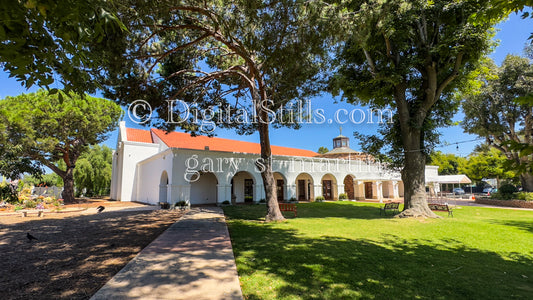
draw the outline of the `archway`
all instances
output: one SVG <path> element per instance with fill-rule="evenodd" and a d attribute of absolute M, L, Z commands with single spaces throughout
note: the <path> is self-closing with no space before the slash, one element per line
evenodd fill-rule
<path fill-rule="evenodd" d="M 244 171 L 240 171 L 235 174 L 231 180 L 231 192 L 232 204 L 245 202 L 250 203 L 254 201 L 254 197 L 255 183 L 252 175 L 248 172 Z"/>
<path fill-rule="evenodd" d="M 166 171 L 163 171 L 160 178 L 159 193 L 159 202 L 162 203 L 168 203 L 168 175 Z"/>
<path fill-rule="evenodd" d="M 383 181 L 382 184 L 382 192 L 383 198 L 394 198 L 394 194 L 393 183 L 392 181 Z"/>
<path fill-rule="evenodd" d="M 276 187 L 276 191 L 277 201 L 281 202 L 287 199 L 285 199 L 286 186 L 286 182 L 285 178 L 282 174 L 278 172 L 274 172 L 273 174 Z"/>
<path fill-rule="evenodd" d="M 325 200 L 337 200 L 338 198 L 337 183 L 336 177 L 331 174 L 327 174 L 322 177 L 321 181 L 322 185 L 322 196 L 323 196 Z"/>
<path fill-rule="evenodd" d="M 217 204 L 217 189 L 218 181 L 214 173 L 208 172 L 201 172 L 197 181 L 191 182 L 190 197 L 190 204 Z"/>
<path fill-rule="evenodd" d="M 344 179 L 343 183 L 344 185 L 344 193 L 347 194 L 349 200 L 354 200 L 356 199 L 355 186 L 354 182 L 355 178 L 355 176 L 351 175 L 347 175 Z"/>
<path fill-rule="evenodd" d="M 311 175 L 310 175 L 306 173 L 300 173 L 296 178 L 295 182 L 296 186 L 296 190 L 297 200 L 300 201 L 311 201 L 311 199 L 314 199 L 314 183 Z"/>

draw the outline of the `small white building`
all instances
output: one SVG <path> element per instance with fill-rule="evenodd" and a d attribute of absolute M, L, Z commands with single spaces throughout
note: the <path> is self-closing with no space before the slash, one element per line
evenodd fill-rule
<path fill-rule="evenodd" d="M 265 198 L 261 175 L 260 145 L 256 143 L 202 136 L 192 137 L 188 134 L 177 132 L 166 133 L 160 129 L 142 130 L 125 127 L 125 122 L 121 122 L 116 150 L 113 156 L 113 172 L 111 186 L 111 199 L 123 201 L 134 201 L 152 204 L 163 202 L 172 204 L 183 200 L 195 204 L 218 204 L 227 200 L 233 203 L 256 202 Z M 340 193 L 346 193 L 349 199 L 355 200 L 372 199 L 381 201 L 403 198 L 403 186 L 399 172 L 392 171 L 377 163 L 369 156 L 349 148 L 348 138 L 341 135 L 334 139 L 333 150 L 323 155 L 307 150 L 276 146 L 272 146 L 274 172 L 278 200 L 311 200 L 321 195 L 327 200 L 337 200 Z M 438 167 L 429 166 L 426 172 L 434 176 Z"/>

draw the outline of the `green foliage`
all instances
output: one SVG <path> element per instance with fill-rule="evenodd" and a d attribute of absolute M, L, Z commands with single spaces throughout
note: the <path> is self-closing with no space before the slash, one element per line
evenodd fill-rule
<path fill-rule="evenodd" d="M 54 186 L 61 187 L 63 186 L 63 182 L 61 178 L 57 174 L 53 173 L 48 173 L 50 174 L 45 174 L 39 177 L 40 176 L 25 175 L 23 179 L 23 180 L 26 185 L 35 186 Z"/>
<path fill-rule="evenodd" d="M 503 195 L 511 195 L 517 192 L 518 191 L 516 187 L 514 185 L 506 183 L 506 184 L 501 185 L 498 190 L 498 194 L 499 193 Z"/>
<path fill-rule="evenodd" d="M 14 144 L 16 145 L 10 144 L 4 136 L 0 133 L 0 174 L 8 178 L 16 179 L 21 177 L 25 173 L 35 174 L 38 175 L 43 173 L 43 170 L 40 165 L 29 158 L 22 155 L 23 151 L 22 145 Z M 5 124 L 0 123 L 0 132 L 5 132 L 6 130 Z"/>
<path fill-rule="evenodd" d="M 4 180 L 5 181 L 0 182 L 0 202 L 1 202 L 5 201 L 9 203 L 14 203 L 18 202 L 17 191 L 12 189 L 8 183 Z"/>
<path fill-rule="evenodd" d="M 319 148 L 317 152 L 320 154 L 324 154 L 330 151 L 329 150 L 327 147 L 322 146 L 320 147 Z"/>
<path fill-rule="evenodd" d="M 478 182 L 485 178 L 491 178 L 506 179 L 510 180 L 516 178 L 516 173 L 512 170 L 508 170 L 507 164 L 508 160 L 506 156 L 500 151 L 494 148 L 488 148 L 481 151 L 476 151 L 468 156 L 468 161 L 463 168 L 463 172 L 470 178 Z"/>
<path fill-rule="evenodd" d="M 322 196 L 317 196 L 316 198 L 315 196 L 315 201 L 323 201 L 326 199 Z"/>
<path fill-rule="evenodd" d="M 95 196 L 108 195 L 110 191 L 111 178 L 112 174 L 112 150 L 106 146 L 95 145 L 90 147 L 88 150 L 81 155 L 76 164 L 76 168 L 74 172 L 74 181 L 78 192 L 86 188 L 85 196 Z"/>
<path fill-rule="evenodd" d="M 531 192 L 519 192 L 515 194 L 517 200 L 533 201 L 533 193 Z"/>
<path fill-rule="evenodd" d="M 433 165 L 439 166 L 438 171 L 440 175 L 455 175 L 464 173 L 465 167 L 467 167 L 469 164 L 465 158 L 457 156 L 453 154 L 445 154 L 440 151 L 436 151 L 431 153 L 428 164 Z"/>
<path fill-rule="evenodd" d="M 533 186 L 528 186 L 528 181 L 522 178 L 533 173 L 533 141 L 532 137 L 533 120 L 532 113 L 533 103 L 527 102 L 527 97 L 533 89 L 533 64 L 529 59 L 513 55 L 507 55 L 501 66 L 497 67 L 491 61 L 484 63 L 492 71 L 479 74 L 477 81 L 483 83 L 478 90 L 472 90 L 464 95 L 465 99 L 463 106 L 465 117 L 462 125 L 466 132 L 477 135 L 486 139 L 489 145 L 499 150 L 508 158 L 509 168 L 521 175 L 522 185 L 529 191 L 533 190 Z"/>
<path fill-rule="evenodd" d="M 72 89 L 81 94 L 94 91 L 97 86 L 91 75 L 99 72 L 101 64 L 113 60 L 105 54 L 109 49 L 113 48 L 118 37 L 123 33 L 125 28 L 114 15 L 114 1 L 96 0 L 79 1 L 75 0 L 54 1 L 48 0 L 26 0 L 24 1 L 4 1 L 0 7 L 0 65 L 10 76 L 15 78 L 28 88 L 35 84 L 41 87 L 48 87 L 58 79 L 67 90 Z M 53 93 L 58 91 L 53 89 Z"/>
<path fill-rule="evenodd" d="M 86 150 L 88 145 L 101 143 L 107 139 L 108 133 L 115 129 L 122 114 L 121 107 L 106 99 L 96 98 L 86 95 L 82 97 L 73 93 L 51 95 L 43 90 L 39 92 L 10 97 L 0 101 L 0 119 L 5 126 L 0 128 L 0 139 L 13 146 L 17 145 L 21 147 L 19 155 L 37 164 L 46 166 L 62 178 L 65 188 L 63 192 L 63 198 L 69 202 L 73 196 L 73 176 L 72 172 L 80 155 Z M 62 100 L 58 95 L 63 95 Z"/>
<path fill-rule="evenodd" d="M 348 199 L 348 195 L 346 193 L 342 193 L 340 194 L 339 195 L 339 200 L 344 200 Z"/>

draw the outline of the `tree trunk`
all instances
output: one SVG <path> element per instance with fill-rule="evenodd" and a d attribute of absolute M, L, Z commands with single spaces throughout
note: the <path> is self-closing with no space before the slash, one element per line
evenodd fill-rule
<path fill-rule="evenodd" d="M 523 191 L 528 192 L 533 192 L 533 174 L 525 173 L 521 174 L 520 175 L 520 179 L 523 190 Z"/>
<path fill-rule="evenodd" d="M 73 174 L 74 168 L 72 167 L 67 167 L 66 171 L 62 177 L 64 185 L 62 195 L 62 197 L 65 203 L 70 202 L 71 204 L 74 200 L 74 179 Z"/>
<path fill-rule="evenodd" d="M 426 196 L 425 185 L 425 155 L 419 150 L 421 149 L 405 149 L 406 152 L 405 157 L 404 167 L 401 172 L 402 180 L 404 184 L 404 209 L 397 217 L 403 218 L 404 217 L 427 217 L 438 218 L 438 216 L 429 209 Z"/>
<path fill-rule="evenodd" d="M 267 120 L 268 116 L 265 110 L 259 109 L 260 119 L 258 123 L 260 139 L 262 166 L 260 169 L 265 193 L 267 208 L 267 213 L 265 218 L 266 222 L 277 221 L 281 221 L 285 220 L 279 208 L 275 189 L 274 178 L 272 170 L 272 156 L 269 135 L 269 124 Z"/>

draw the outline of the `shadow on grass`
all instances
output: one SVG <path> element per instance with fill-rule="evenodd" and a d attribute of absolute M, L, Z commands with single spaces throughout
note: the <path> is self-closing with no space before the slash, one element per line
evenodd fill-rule
<path fill-rule="evenodd" d="M 502 225 L 514 227 L 528 232 L 533 233 L 533 221 L 521 220 L 491 220 L 491 223 L 499 225 Z"/>
<path fill-rule="evenodd" d="M 364 239 L 352 239 L 333 237 L 308 238 L 291 229 L 282 229 L 270 224 L 261 224 L 244 220 L 234 220 L 229 223 L 234 252 L 244 294 L 247 299 L 271 299 L 276 298 L 307 299 L 489 299 L 530 298 L 533 292 L 533 259 L 531 255 L 517 254 L 511 260 L 503 258 L 497 253 L 465 247 L 462 243 L 454 239 L 440 240 L 411 239 L 407 240 L 390 234 L 379 241 Z"/>
<path fill-rule="evenodd" d="M 36 219 L 10 225 L 0 224 L 0 251 L 1 255 L 0 268 L 3 274 L 0 283 L 0 299 L 88 299 L 142 249 L 178 219 L 178 214 L 174 217 L 167 212 L 157 211 L 131 211 L 129 212 L 106 212 L 99 214 L 68 217 L 61 219 Z M 28 242 L 26 237 L 27 231 L 37 237 L 38 241 Z"/>
<path fill-rule="evenodd" d="M 298 215 L 297 218 L 325 218 L 329 217 L 334 218 L 359 219 L 373 219 L 392 218 L 393 214 L 389 212 L 385 215 L 380 215 L 380 208 L 383 204 L 373 204 L 365 203 L 361 204 L 345 201 L 342 202 L 308 203 L 301 203 L 297 204 Z M 228 217 L 235 219 L 257 220 L 255 221 L 264 220 L 266 213 L 266 205 L 260 204 L 262 205 L 253 205 L 231 206 L 223 207 Z M 286 218 L 293 218 L 293 212 L 282 212 Z M 403 207 L 403 205 L 400 205 L 400 212 Z"/>

